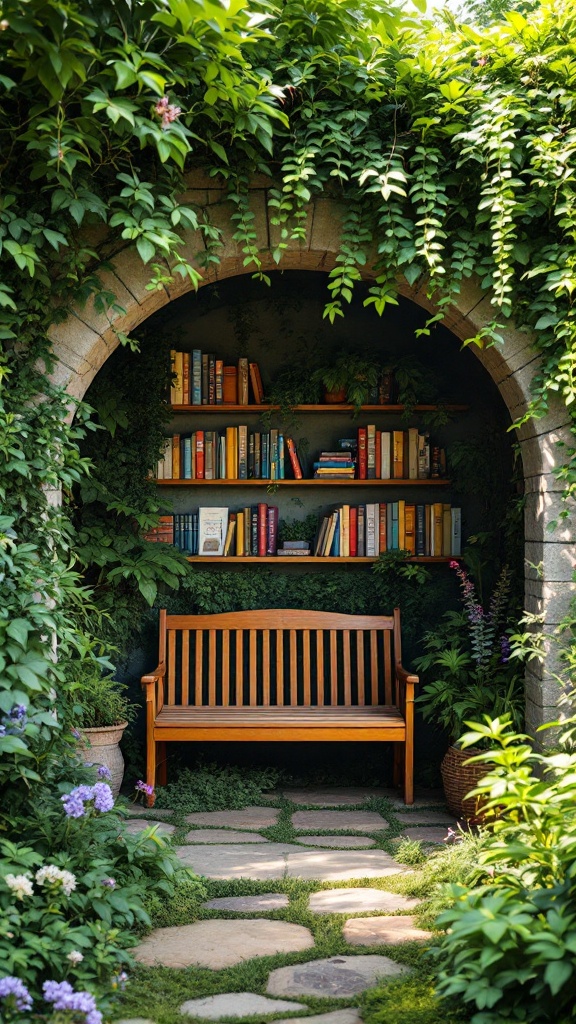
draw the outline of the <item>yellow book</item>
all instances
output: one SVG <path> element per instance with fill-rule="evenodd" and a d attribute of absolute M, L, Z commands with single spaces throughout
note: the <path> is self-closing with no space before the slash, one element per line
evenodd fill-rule
<path fill-rule="evenodd" d="M 233 513 L 229 519 L 226 537 L 224 547 L 224 556 L 230 555 L 234 538 L 235 529 L 236 525 L 236 518 Z"/>
<path fill-rule="evenodd" d="M 340 538 L 340 553 L 341 557 L 350 557 L 350 505 L 343 505 L 341 509 L 341 514 L 340 527 L 341 531 Z"/>
<path fill-rule="evenodd" d="M 405 500 L 398 500 L 398 546 L 400 550 L 406 550 L 406 531 L 405 508 Z"/>
<path fill-rule="evenodd" d="M 226 479 L 237 479 L 238 475 L 237 468 L 237 460 L 236 456 L 237 450 L 237 427 L 226 427 Z"/>
<path fill-rule="evenodd" d="M 413 555 L 416 555 L 416 506 L 407 504 L 405 507 L 405 549 Z"/>
<path fill-rule="evenodd" d="M 434 503 L 432 507 L 433 511 L 433 535 L 432 533 L 433 546 L 432 555 L 438 557 L 442 555 L 443 547 L 443 507 L 442 503 Z"/>
<path fill-rule="evenodd" d="M 238 512 L 236 518 L 236 555 L 241 556 L 245 555 L 244 546 L 244 512 Z"/>

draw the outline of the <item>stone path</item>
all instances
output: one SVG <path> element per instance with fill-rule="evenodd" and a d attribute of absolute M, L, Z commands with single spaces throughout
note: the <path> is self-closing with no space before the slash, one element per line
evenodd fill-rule
<path fill-rule="evenodd" d="M 355 953 L 319 959 L 313 955 L 315 940 L 311 929 L 282 919 L 290 902 L 288 895 L 273 890 L 257 895 L 223 896 L 202 903 L 205 919 L 181 926 L 155 929 L 133 952 L 142 965 L 159 965 L 178 970 L 197 965 L 215 972 L 256 957 L 311 952 L 307 961 L 269 971 L 265 993 L 235 992 L 184 1000 L 178 1011 L 192 1020 L 233 1021 L 256 1015 L 263 1018 L 284 1012 L 289 1016 L 275 1024 L 285 1024 L 308 1011 L 307 1024 L 362 1024 L 357 1008 L 350 1006 L 326 1013 L 310 1015 L 307 996 L 352 1000 L 357 994 L 387 978 L 399 977 L 410 970 L 391 957 L 362 951 L 362 947 L 386 947 L 386 952 L 404 942 L 427 941 L 431 934 L 419 928 L 412 912 L 419 901 L 361 883 L 363 879 L 380 878 L 411 870 L 380 847 L 383 841 L 402 837 L 421 840 L 433 851 L 457 825 L 437 794 L 428 794 L 407 809 L 393 790 L 339 787 L 284 791 L 270 795 L 271 802 L 294 805 L 289 818 L 293 832 L 276 831 L 281 811 L 270 804 L 240 810 L 196 813 L 170 821 L 172 812 L 130 808 L 129 831 L 136 833 L 155 823 L 159 833 L 169 837 L 178 828 L 176 852 L 182 865 L 207 878 L 219 880 L 264 880 L 305 879 L 324 884 L 337 881 L 357 883 L 345 887 L 319 888 L 308 896 L 308 909 L 314 915 L 341 914 L 342 938 Z M 369 800 L 386 798 L 386 818 L 378 812 Z M 126 1018 L 118 1024 L 158 1024 L 147 1018 Z M 275 841 L 274 835 L 292 835 L 288 842 Z"/>

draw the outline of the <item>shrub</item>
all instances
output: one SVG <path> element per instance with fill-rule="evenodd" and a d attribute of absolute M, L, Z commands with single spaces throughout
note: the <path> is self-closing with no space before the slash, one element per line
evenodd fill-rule
<path fill-rule="evenodd" d="M 487 764 L 487 774 L 475 791 L 494 818 L 481 860 L 494 874 L 470 891 L 462 885 L 452 886 L 453 906 L 439 917 L 437 924 L 449 930 L 433 954 L 441 968 L 437 989 L 442 996 L 454 996 L 477 1009 L 472 1024 L 493 1024 L 507 1020 L 559 1024 L 576 1019 L 576 767 L 576 754 L 573 742 L 576 719 L 563 726 L 558 752 L 540 754 L 525 742 L 526 737 L 515 734 L 505 722 L 486 720 L 485 724 L 475 725 L 463 740 L 466 747 L 488 740 L 495 748 L 473 759 Z"/>

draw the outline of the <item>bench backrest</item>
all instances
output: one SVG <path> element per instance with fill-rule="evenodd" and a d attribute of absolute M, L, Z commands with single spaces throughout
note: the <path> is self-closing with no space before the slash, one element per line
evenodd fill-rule
<path fill-rule="evenodd" d="M 360 616 L 292 609 L 270 609 L 205 615 L 167 615 L 163 609 L 160 613 L 160 661 L 167 664 L 164 704 L 203 706 L 353 706 L 397 704 L 394 664 L 401 662 L 400 613 L 396 608 L 392 616 Z"/>

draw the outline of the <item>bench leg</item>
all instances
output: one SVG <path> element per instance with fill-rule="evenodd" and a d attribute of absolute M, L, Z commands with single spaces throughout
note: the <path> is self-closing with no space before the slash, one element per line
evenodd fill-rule
<path fill-rule="evenodd" d="M 413 764 L 413 744 L 412 737 L 407 737 L 404 750 L 404 800 L 406 805 L 411 805 L 414 801 L 414 787 Z"/>
<path fill-rule="evenodd" d="M 166 743 L 162 741 L 156 743 L 156 762 L 157 766 L 156 773 L 156 783 L 163 786 L 166 785 L 167 779 Z"/>
<path fill-rule="evenodd" d="M 149 786 L 154 787 L 156 779 L 156 744 L 151 735 L 151 731 L 147 733 L 146 770 L 146 781 Z M 153 791 L 151 795 L 145 797 L 145 802 L 147 807 L 153 807 L 155 800 L 155 792 Z"/>

